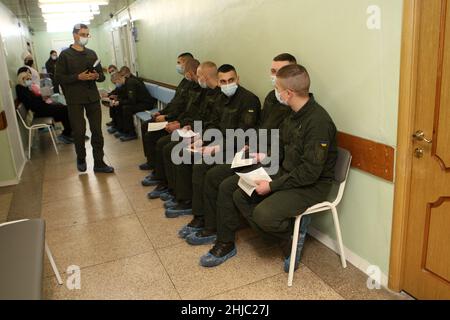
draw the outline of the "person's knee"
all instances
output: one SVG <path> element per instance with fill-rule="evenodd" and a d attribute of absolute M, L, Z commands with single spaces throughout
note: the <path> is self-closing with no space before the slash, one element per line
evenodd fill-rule
<path fill-rule="evenodd" d="M 221 181 L 215 181 L 216 183 L 220 183 L 219 188 L 219 194 L 221 195 L 225 195 L 228 197 L 234 196 L 233 195 L 236 190 L 236 184 L 233 178 L 231 177 Z"/>
<path fill-rule="evenodd" d="M 255 209 L 253 213 L 253 219 L 256 224 L 262 229 L 266 231 L 273 231 L 274 227 L 274 225 L 276 222 L 273 216 L 273 209 L 262 203 L 260 203 Z"/>

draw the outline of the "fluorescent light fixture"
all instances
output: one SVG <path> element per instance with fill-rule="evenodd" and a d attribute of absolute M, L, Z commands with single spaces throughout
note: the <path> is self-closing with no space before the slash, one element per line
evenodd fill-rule
<path fill-rule="evenodd" d="M 41 10 L 43 14 L 50 13 L 61 13 L 70 12 L 74 13 L 83 12 L 89 12 L 95 15 L 100 13 L 99 7 L 98 5 L 78 4 L 53 4 L 55 5 L 43 4 L 45 5 L 40 5 Z"/>
<path fill-rule="evenodd" d="M 58 20 L 92 20 L 94 17 L 94 15 L 90 13 L 73 13 L 75 14 L 69 13 L 57 13 L 53 14 L 43 14 L 43 17 L 45 21 Z"/>
<path fill-rule="evenodd" d="M 76 4 L 84 4 L 103 5 L 108 5 L 109 1 L 107 0 L 61 0 L 39 0 L 39 3 L 42 4 L 69 4 L 67 3 Z"/>

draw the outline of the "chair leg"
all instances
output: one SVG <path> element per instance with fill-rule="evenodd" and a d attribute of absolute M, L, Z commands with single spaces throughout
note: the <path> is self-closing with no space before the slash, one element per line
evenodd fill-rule
<path fill-rule="evenodd" d="M 290 259 L 290 263 L 288 277 L 288 286 L 291 287 L 292 285 L 295 267 L 296 254 L 299 235 L 299 231 L 301 218 L 302 217 L 301 215 L 296 218 L 294 227 L 293 236 Z"/>
<path fill-rule="evenodd" d="M 336 207 L 332 207 L 331 210 L 332 212 L 335 229 L 340 252 L 340 256 L 342 267 L 345 268 L 347 267 L 344 249 L 341 232 L 339 220 Z"/>
<path fill-rule="evenodd" d="M 57 155 L 59 155 L 58 149 L 56 143 L 55 139 L 56 135 L 54 132 L 52 127 L 51 126 L 47 127 L 49 128 L 50 137 L 51 137 L 53 144 L 55 150 Z"/>
<path fill-rule="evenodd" d="M 54 273 L 57 279 L 58 284 L 61 285 L 63 284 L 59 271 L 56 265 L 50 250 L 47 244 L 47 242 L 45 242 L 45 248 L 47 256 L 49 260 Z"/>
<path fill-rule="evenodd" d="M 31 130 L 27 130 L 29 131 L 28 144 L 28 159 L 31 160 L 31 147 L 32 129 L 29 129 Z"/>

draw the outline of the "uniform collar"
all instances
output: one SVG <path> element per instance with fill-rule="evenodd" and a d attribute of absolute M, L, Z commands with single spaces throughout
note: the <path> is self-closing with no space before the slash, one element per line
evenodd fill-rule
<path fill-rule="evenodd" d="M 312 93 L 310 93 L 308 102 L 297 112 L 292 111 L 293 113 L 293 118 L 295 119 L 299 119 L 303 117 L 307 114 L 313 109 L 315 104 L 316 104 L 314 96 Z"/>

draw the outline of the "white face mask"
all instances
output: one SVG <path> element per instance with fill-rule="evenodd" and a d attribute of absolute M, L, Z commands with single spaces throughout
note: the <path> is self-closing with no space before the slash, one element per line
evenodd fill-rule
<path fill-rule="evenodd" d="M 200 79 L 198 82 L 201 88 L 205 89 L 208 88 L 207 83 L 206 82 L 202 82 Z"/>
<path fill-rule="evenodd" d="M 238 88 L 238 87 L 237 83 L 230 83 L 232 84 L 223 85 L 221 86 L 221 90 L 225 95 L 229 97 L 233 96 Z"/>
<path fill-rule="evenodd" d="M 272 85 L 275 86 L 276 82 L 276 76 L 272 75 L 271 78 Z"/>
<path fill-rule="evenodd" d="M 277 99 L 279 103 L 287 106 L 288 104 L 288 103 L 282 100 L 280 92 L 279 93 L 277 89 L 275 89 L 275 94 Z"/>
<path fill-rule="evenodd" d="M 181 64 L 177 64 L 176 66 L 176 70 L 179 74 L 184 75 L 184 68 Z"/>
<path fill-rule="evenodd" d="M 56 55 L 52 55 L 51 58 L 53 60 L 57 60 L 58 57 Z"/>
<path fill-rule="evenodd" d="M 79 41 L 79 45 L 84 46 L 86 46 L 88 44 L 89 38 L 81 37 L 80 37 Z"/>
<path fill-rule="evenodd" d="M 30 87 L 32 84 L 32 80 L 25 80 L 24 83 L 26 87 Z"/>

